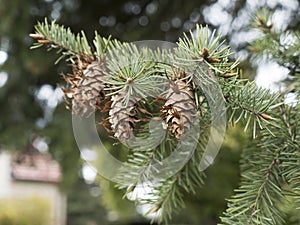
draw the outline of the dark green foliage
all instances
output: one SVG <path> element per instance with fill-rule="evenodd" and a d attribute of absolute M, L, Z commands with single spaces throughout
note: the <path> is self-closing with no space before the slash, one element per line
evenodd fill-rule
<path fill-rule="evenodd" d="M 68 223 L 66 224 L 73 225 L 80 225 L 90 223 L 96 223 L 106 225 L 108 224 L 106 219 L 107 213 L 104 207 L 100 203 L 98 198 L 91 195 L 93 189 L 86 184 L 82 178 L 77 179 L 72 188 L 72 191 L 69 192 L 68 199 Z M 94 191 L 97 196 L 98 192 L 100 191 L 98 187 L 94 186 Z"/>

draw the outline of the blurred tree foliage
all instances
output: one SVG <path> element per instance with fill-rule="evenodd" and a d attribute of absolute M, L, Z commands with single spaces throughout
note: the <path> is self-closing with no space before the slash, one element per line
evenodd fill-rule
<path fill-rule="evenodd" d="M 106 225 L 108 224 L 106 219 L 108 214 L 99 201 L 94 201 L 95 197 L 91 196 L 92 187 L 90 190 L 82 178 L 78 178 L 74 187 L 70 192 L 67 204 L 69 205 L 68 210 L 68 220 L 67 224 L 71 225 L 92 224 L 97 224 Z M 93 195 L 97 195 L 98 190 L 95 186 L 94 193 Z"/>
<path fill-rule="evenodd" d="M 33 134 L 43 137 L 49 146 L 49 150 L 60 163 L 64 174 L 63 188 L 70 193 L 69 204 L 69 216 L 76 218 L 76 210 L 79 212 L 85 208 L 85 204 L 78 204 L 80 198 L 91 203 L 90 213 L 93 207 L 97 211 L 100 207 L 97 203 L 99 197 L 80 196 L 80 192 L 86 192 L 84 185 L 78 177 L 78 172 L 81 167 L 80 155 L 73 137 L 70 114 L 60 102 L 59 97 L 55 98 L 50 103 L 37 94 L 42 90 L 52 90 L 52 95 L 59 92 L 54 90 L 61 81 L 57 74 L 71 70 L 60 64 L 56 67 L 52 67 L 56 57 L 55 52 L 49 52 L 46 57 L 44 51 L 30 51 L 29 46 L 33 43 L 28 34 L 32 32 L 37 20 L 41 20 L 45 17 L 70 27 L 76 32 L 83 28 L 90 39 L 95 29 L 103 36 L 111 35 L 121 40 L 128 41 L 134 41 L 146 39 L 155 39 L 171 41 L 176 41 L 182 32 L 194 28 L 196 23 L 208 23 L 211 27 L 215 27 L 226 36 L 232 46 L 244 60 L 245 76 L 253 76 L 255 65 L 249 61 L 248 52 L 245 48 L 251 40 L 246 39 L 251 36 L 247 27 L 250 22 L 251 12 L 258 8 L 265 6 L 274 10 L 276 15 L 284 17 L 283 30 L 288 28 L 296 30 L 300 28 L 299 15 L 299 1 L 254 1 L 248 0 L 229 1 L 203 0 L 199 1 L 167 0 L 150 0 L 132 1 L 110 0 L 92 0 L 88 1 L 78 0 L 0 0 L 0 56 L 7 58 L 0 66 L 0 145 L 5 148 L 14 149 L 22 149 L 30 143 Z M 238 160 L 240 151 L 248 139 L 235 128 L 229 135 L 214 167 L 209 169 L 206 187 L 200 190 L 196 199 L 187 196 L 188 200 L 186 213 L 190 223 L 197 223 L 214 224 L 219 214 L 225 207 L 224 197 L 228 197 L 238 181 Z M 102 193 L 112 197 L 113 188 L 108 188 Z M 116 200 L 103 201 L 110 205 L 118 205 L 115 201 L 119 201 L 117 196 Z M 99 218 L 94 211 L 90 216 L 94 219 Z M 81 224 L 87 224 L 88 220 L 82 219 Z M 75 186 L 79 191 L 71 191 Z M 227 20 L 223 22 L 220 17 Z"/>

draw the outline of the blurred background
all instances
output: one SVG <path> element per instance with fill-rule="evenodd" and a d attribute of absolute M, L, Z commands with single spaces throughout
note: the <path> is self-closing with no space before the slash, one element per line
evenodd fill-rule
<path fill-rule="evenodd" d="M 235 58 L 240 57 L 244 77 L 256 79 L 258 84 L 265 87 L 276 89 L 276 83 L 286 77 L 288 72 L 275 63 L 271 62 L 259 63 L 251 59 L 247 47 L 258 35 L 254 30 L 248 28 L 255 10 L 264 7 L 274 10 L 275 25 L 283 29 L 300 29 L 299 1 L 295 0 L 278 1 L 274 0 L 196 0 L 192 1 L 174 0 L 143 0 L 137 1 L 103 0 L 0 0 L 0 224 L 37 225 L 117 225 L 149 224 L 149 220 L 141 215 L 141 209 L 135 206 L 133 202 L 122 198 L 123 192 L 114 188 L 114 184 L 93 174 L 81 158 L 73 136 L 70 111 L 66 110 L 61 89 L 64 84 L 58 74 L 70 72 L 70 68 L 64 62 L 54 65 L 57 56 L 55 51 L 48 52 L 43 49 L 33 50 L 29 49 L 33 41 L 28 35 L 34 32 L 34 25 L 39 21 L 43 21 L 45 17 L 71 28 L 76 33 L 83 29 L 91 42 L 96 29 L 104 37 L 112 36 L 122 41 L 161 40 L 176 42 L 183 32 L 194 29 L 197 24 L 205 24 L 221 33 L 236 53 Z M 226 199 L 232 194 L 239 181 L 239 157 L 242 149 L 246 146 L 249 135 L 241 131 L 239 127 L 230 128 L 214 166 L 207 169 L 207 180 L 205 186 L 198 191 L 197 195 L 186 196 L 186 206 L 179 215 L 174 215 L 173 224 L 217 224 L 219 216 L 226 207 Z M 267 73 L 273 73 L 272 78 L 263 76 Z"/>

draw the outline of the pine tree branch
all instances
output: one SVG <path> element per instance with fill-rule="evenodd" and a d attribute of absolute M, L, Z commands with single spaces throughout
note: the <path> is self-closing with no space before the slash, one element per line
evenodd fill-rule
<path fill-rule="evenodd" d="M 189 34 L 185 33 L 183 38 L 180 38 L 177 44 L 179 46 L 175 50 L 175 61 L 179 68 L 187 68 L 191 71 L 198 67 L 199 63 L 203 62 L 209 66 L 209 68 L 217 74 L 222 75 L 229 73 L 236 69 L 238 64 L 238 60 L 231 62 L 228 58 L 234 54 L 228 45 L 224 47 L 226 41 L 222 40 L 222 34 L 216 34 L 216 30 L 214 30 L 210 33 L 208 26 L 204 27 L 197 25 L 194 34 L 191 30 Z"/>
<path fill-rule="evenodd" d="M 123 44 L 113 49 L 107 56 L 107 67 L 109 72 L 107 74 L 107 83 L 111 86 L 106 89 L 111 91 L 111 95 L 117 94 L 119 92 L 124 92 L 125 94 L 124 98 L 126 103 L 130 99 L 132 95 L 135 95 L 142 99 L 151 96 L 156 96 L 161 94 L 167 85 L 167 78 L 163 75 L 161 65 L 165 63 L 167 65 L 168 63 L 163 61 L 159 62 L 159 59 L 166 60 L 165 52 L 156 51 L 149 48 L 143 48 L 141 51 L 135 44 L 127 43 L 123 43 Z M 160 58 L 153 60 L 154 55 Z M 132 57 L 128 57 L 129 54 Z"/>
<path fill-rule="evenodd" d="M 75 59 L 81 57 L 83 58 L 88 57 L 94 58 L 92 57 L 94 56 L 83 31 L 75 36 L 70 29 L 71 28 L 66 28 L 55 23 L 53 20 L 50 25 L 46 18 L 44 23 L 39 22 L 35 27 L 37 33 L 29 35 L 32 37 L 37 39 L 37 43 L 30 48 L 37 48 L 46 45 L 49 50 L 54 49 L 58 49 L 57 53 L 60 53 L 61 55 L 56 62 L 57 64 L 61 59 L 65 58 L 75 64 Z"/>
<path fill-rule="evenodd" d="M 276 103 L 278 95 L 269 93 L 271 91 L 259 88 L 252 82 L 244 81 L 235 77 L 238 73 L 237 67 L 238 61 L 232 62 L 228 58 L 233 54 L 229 47 L 222 47 L 225 41 L 221 41 L 221 35 L 215 35 L 215 31 L 209 36 L 208 27 L 197 27 L 195 33 L 196 34 L 190 34 L 190 38 L 185 34 L 184 38 L 180 39 L 178 43 L 178 47 L 175 51 L 176 67 L 183 68 L 191 80 L 196 80 L 204 86 L 208 86 L 208 84 L 213 82 L 212 78 L 216 73 L 219 83 L 214 85 L 220 85 L 229 110 L 229 122 L 238 122 L 242 119 L 246 121 L 245 130 L 247 130 L 252 125 L 253 137 L 256 137 L 257 127 L 261 129 L 265 128 L 268 129 L 267 125 L 273 120 L 275 120 L 270 114 L 272 110 L 280 105 L 282 103 Z M 212 70 L 214 74 L 210 74 Z"/>
<path fill-rule="evenodd" d="M 290 123 L 287 115 L 285 110 L 281 107 L 280 108 L 280 112 L 281 112 L 284 123 L 287 128 L 288 133 L 290 138 L 292 142 L 294 142 L 296 138 L 296 134 L 294 134 L 292 125 Z"/>
<path fill-rule="evenodd" d="M 228 104 L 229 122 L 237 123 L 241 120 L 247 121 L 244 130 L 246 131 L 250 125 L 252 127 L 253 133 L 253 137 L 256 137 L 257 127 L 261 129 L 266 128 L 268 131 L 268 125 L 276 120 L 276 119 L 271 116 L 273 110 L 282 104 L 279 98 L 279 94 L 272 94 L 269 90 L 260 88 L 256 86 L 254 82 L 247 82 L 243 84 L 238 80 L 234 78 L 231 81 L 224 83 L 221 82 L 221 86 L 223 90 L 224 97 Z"/>
<path fill-rule="evenodd" d="M 264 57 L 273 61 L 286 68 L 290 70 L 290 75 L 294 76 L 299 73 L 300 67 L 299 57 L 300 51 L 299 52 L 300 44 L 300 33 L 297 31 L 290 31 L 276 30 L 272 20 L 273 14 L 266 9 L 256 11 L 256 19 L 253 24 L 252 27 L 260 31 L 263 36 L 253 41 L 249 47 L 251 53 L 251 57 L 254 59 L 261 57 Z"/>
<path fill-rule="evenodd" d="M 297 199 L 299 195 L 296 187 L 300 187 L 297 183 L 300 159 L 299 144 L 295 139 L 294 131 L 291 127 L 290 120 L 294 121 L 295 113 L 297 111 L 292 110 L 292 113 L 286 114 L 288 107 L 281 106 L 276 110 L 279 126 L 270 128 L 275 137 L 266 131 L 262 131 L 262 135 L 255 141 L 255 145 L 245 150 L 243 155 L 241 164 L 242 168 L 242 182 L 240 188 L 236 190 L 236 194 L 229 200 L 228 209 L 221 218 L 224 224 L 245 224 L 249 225 L 258 224 L 283 224 L 283 210 L 279 207 L 281 201 L 286 198 L 286 194 L 285 187 L 290 184 L 297 185 L 292 190 Z M 280 118 L 278 115 L 282 115 Z"/>
<path fill-rule="evenodd" d="M 126 186 L 119 186 L 122 188 L 128 188 L 126 194 L 132 195 L 131 194 L 138 185 L 142 187 L 145 185 L 153 189 L 151 192 L 151 198 L 137 199 L 137 204 L 152 204 L 152 209 L 148 212 L 149 214 L 162 212 L 159 218 L 160 223 L 164 222 L 166 223 L 170 220 L 173 213 L 178 209 L 184 207 L 183 195 L 182 191 L 195 193 L 198 188 L 203 184 L 204 173 L 199 171 L 198 169 L 202 152 L 205 147 L 205 143 L 200 143 L 196 151 L 195 152 L 180 170 L 170 177 L 166 179 L 158 179 L 159 177 L 153 180 L 153 175 L 157 172 L 156 163 L 160 164 L 160 162 L 171 154 L 170 150 L 174 149 L 175 143 L 171 143 L 171 136 L 164 139 L 166 140 L 160 146 L 153 151 L 149 151 L 150 149 L 151 148 L 145 147 L 148 151 L 139 151 L 136 149 L 132 152 L 127 164 L 133 167 L 132 174 L 127 171 L 122 171 L 119 176 L 121 181 L 130 178 L 134 183 L 128 187 Z M 201 141 L 205 142 L 204 133 L 201 137 Z M 178 163 L 172 161 L 173 165 Z M 158 171 L 160 173 L 165 171 L 162 170 Z"/>
<path fill-rule="evenodd" d="M 281 153 L 278 153 L 277 156 L 270 165 L 264 178 L 263 181 L 262 185 L 260 186 L 258 194 L 253 207 L 252 208 L 250 216 L 248 220 L 248 221 L 247 225 L 249 225 L 253 224 L 253 218 L 257 209 L 259 208 L 259 203 L 263 197 L 263 195 L 267 188 L 268 182 L 270 178 L 270 176 L 276 165 L 276 161 L 278 161 L 279 155 Z"/>
<path fill-rule="evenodd" d="M 61 55 L 55 63 L 57 63 L 64 58 L 68 61 L 75 65 L 77 59 L 95 59 L 95 57 L 101 57 L 110 49 L 121 44 L 117 41 L 113 40 L 109 37 L 108 39 L 101 37 L 96 31 L 95 34 L 94 44 L 97 52 L 93 52 L 91 47 L 83 31 L 79 34 L 75 35 L 70 28 L 66 28 L 63 26 L 56 24 L 54 20 L 50 24 L 46 18 L 44 22 L 39 22 L 35 27 L 36 33 L 30 35 L 31 37 L 36 39 L 38 43 L 34 43 L 31 49 L 39 48 L 46 45 L 48 50 L 57 49 L 57 53 Z"/>
<path fill-rule="evenodd" d="M 298 103 L 298 105 L 294 107 L 279 108 L 282 115 L 284 123 L 287 129 L 288 138 L 286 142 L 288 146 L 288 148 L 285 154 L 285 158 L 281 159 L 282 163 L 282 167 L 284 168 L 284 175 L 286 178 L 288 183 L 291 187 L 293 193 L 293 197 L 295 197 L 296 201 L 300 202 L 300 163 L 300 135 L 298 129 L 300 125 L 299 120 L 300 119 L 299 112 L 300 107 Z M 300 207 L 297 209 L 300 210 Z"/>
<path fill-rule="evenodd" d="M 258 224 L 280 224 L 281 218 L 279 211 L 276 207 L 276 202 L 282 198 L 282 194 L 279 187 L 280 183 L 276 177 L 278 164 L 277 164 L 280 152 L 277 153 L 272 156 L 268 155 L 268 158 L 264 160 L 263 165 L 261 159 L 259 165 L 253 161 L 259 159 L 253 159 L 253 154 L 260 154 L 256 152 L 251 155 L 243 159 L 246 160 L 249 166 L 249 163 L 254 164 L 246 171 L 242 172 L 243 181 L 240 187 L 236 192 L 237 194 L 230 199 L 229 207 L 224 215 L 226 216 L 221 218 L 224 223 L 229 225 L 234 224 L 245 224 L 249 225 Z M 261 153 L 260 157 L 267 157 L 267 155 L 262 155 Z M 254 149 L 249 150 L 253 151 Z"/>
<path fill-rule="evenodd" d="M 204 184 L 205 174 L 203 171 L 201 173 L 198 169 L 202 153 L 203 148 L 204 146 L 197 148 L 194 153 L 184 167 L 171 177 L 166 180 L 161 181 L 156 187 L 153 193 L 153 198 L 146 200 L 146 203 L 150 203 L 155 206 L 149 213 L 158 212 L 160 209 L 162 214 L 159 219 L 159 223 L 163 223 L 167 224 L 170 219 L 172 218 L 172 214 L 176 212 L 180 208 L 184 207 L 184 198 L 183 191 L 187 193 L 194 193 Z M 204 140 L 206 139 L 202 136 Z M 199 142 L 200 146 L 202 144 Z"/>
<path fill-rule="evenodd" d="M 162 146 L 158 147 L 152 148 L 154 147 L 147 146 L 144 150 L 138 149 L 131 150 L 131 154 L 128 157 L 126 164 L 127 165 L 133 168 L 135 168 L 131 171 L 135 173 L 129 173 L 128 170 L 121 170 L 118 175 L 121 184 L 117 186 L 123 189 L 129 187 L 127 186 L 122 185 L 122 183 L 128 183 L 128 178 L 129 176 L 132 183 L 130 187 L 125 194 L 125 195 L 129 194 L 134 191 L 135 187 L 149 181 L 149 179 L 153 172 L 151 167 L 154 162 L 159 160 L 160 159 L 162 155 L 167 155 L 161 147 Z"/>
<path fill-rule="evenodd" d="M 204 173 L 198 169 L 208 140 L 211 117 L 209 99 L 226 101 L 229 115 L 229 122 L 238 122 L 243 119 L 246 121 L 245 130 L 252 126 L 254 138 L 256 135 L 256 127 L 264 128 L 253 145 L 244 151 L 241 164 L 242 170 L 242 179 L 241 186 L 230 200 L 222 221 L 229 225 L 246 225 L 262 224 L 271 225 L 283 223 L 283 214 L 279 204 L 285 197 L 285 185 L 289 185 L 297 200 L 300 200 L 299 192 L 300 188 L 300 173 L 299 164 L 300 160 L 298 127 L 299 123 L 299 105 L 295 107 L 283 107 L 278 95 L 257 87 L 254 83 L 236 78 L 238 61 L 231 61 L 232 52 L 219 35 L 205 27 L 197 26 L 195 33 L 186 34 L 180 39 L 174 52 L 148 49 L 139 49 L 134 45 L 103 38 L 96 33 L 94 41 L 95 53 L 88 43 L 84 33 L 74 35 L 70 29 L 46 21 L 36 26 L 36 33 L 31 35 L 38 42 L 31 48 L 35 48 L 45 45 L 50 49 L 57 49 L 61 56 L 58 60 L 64 58 L 77 66 L 79 70 L 74 70 L 76 80 L 74 87 L 82 77 L 82 70 L 98 58 L 104 59 L 107 70 L 101 72 L 99 79 L 92 79 L 92 83 L 103 82 L 103 86 L 93 89 L 88 82 L 83 88 L 87 90 L 94 89 L 97 96 L 102 91 L 106 97 L 112 99 L 108 121 L 109 120 L 115 136 L 128 144 L 131 151 L 126 164 L 131 170 L 120 171 L 120 186 L 125 188 L 129 178 L 131 182 L 126 194 L 132 192 L 137 185 L 150 182 L 154 191 L 151 198 L 137 200 L 142 203 L 152 204 L 153 208 L 151 212 L 162 212 L 159 222 L 171 220 L 172 213 L 184 205 L 183 192 L 195 192 L 204 182 Z M 275 52 L 278 61 L 287 59 L 297 63 L 294 58 L 298 57 L 300 42 L 285 49 L 279 54 L 276 48 L 282 47 L 280 40 L 272 31 L 272 27 L 268 23 L 269 17 L 266 13 L 257 18 L 257 23 L 266 33 L 264 39 L 275 44 L 269 50 L 266 42 L 262 44 L 261 53 Z M 144 115 L 147 110 L 143 108 L 140 119 L 137 114 L 138 104 L 143 101 L 149 104 L 150 99 L 156 98 L 158 94 L 164 98 L 164 104 L 154 106 L 155 116 L 162 117 L 169 132 L 167 137 L 158 132 L 153 132 L 148 140 L 147 128 L 137 123 L 150 121 Z M 184 127 L 189 127 L 191 118 L 201 116 L 201 138 L 190 139 L 185 146 L 179 141 Z M 181 154 L 188 157 L 175 173 L 173 167 L 165 168 L 161 161 L 177 150 L 176 145 L 180 143 L 183 147 Z M 200 88 L 219 85 L 223 95 L 216 97 L 212 89 L 209 94 Z M 199 142 L 192 153 L 186 152 L 194 140 Z M 183 161 L 177 157 L 170 163 L 177 166 Z M 156 177 L 155 175 L 167 174 L 172 171 L 172 177 Z M 84 68 L 77 65 L 82 60 L 86 60 Z M 158 135 L 159 145 L 155 145 L 156 135 Z M 96 74 L 101 70 L 93 70 Z M 291 66 L 298 68 L 299 64 Z M 281 107 L 281 111 L 276 108 Z M 140 130 L 136 131 L 137 126 Z"/>

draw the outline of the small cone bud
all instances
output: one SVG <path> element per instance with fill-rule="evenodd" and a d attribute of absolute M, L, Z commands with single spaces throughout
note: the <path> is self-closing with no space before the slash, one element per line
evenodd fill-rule
<path fill-rule="evenodd" d="M 224 78 L 228 78 L 233 77 L 239 75 L 236 73 L 227 73 L 223 75 Z"/>
<path fill-rule="evenodd" d="M 265 23 L 263 19 L 259 16 L 256 17 L 256 18 L 260 25 L 264 24 Z"/>
<path fill-rule="evenodd" d="M 204 58 L 207 58 L 209 55 L 209 53 L 207 48 L 203 48 L 201 52 L 201 56 Z"/>
<path fill-rule="evenodd" d="M 45 36 L 41 34 L 30 34 L 29 36 L 36 39 L 45 39 Z"/>
<path fill-rule="evenodd" d="M 150 212 L 150 213 L 154 213 L 158 212 L 161 207 L 161 206 L 158 205 L 154 207 Z"/>
<path fill-rule="evenodd" d="M 127 191 L 127 193 L 130 193 L 134 191 L 136 187 L 136 185 L 133 185 L 129 187 Z"/>
<path fill-rule="evenodd" d="M 133 82 L 133 78 L 131 77 L 130 77 L 126 79 L 127 83 L 132 83 Z"/>
<path fill-rule="evenodd" d="M 216 58 L 207 58 L 206 60 L 211 63 L 217 63 L 221 62 L 221 60 Z"/>
<path fill-rule="evenodd" d="M 51 42 L 48 40 L 40 39 L 42 40 L 38 40 L 38 43 L 45 44 L 49 44 Z"/>
<path fill-rule="evenodd" d="M 259 115 L 261 116 L 261 117 L 267 120 L 274 120 L 276 119 L 267 114 L 263 113 Z"/>

